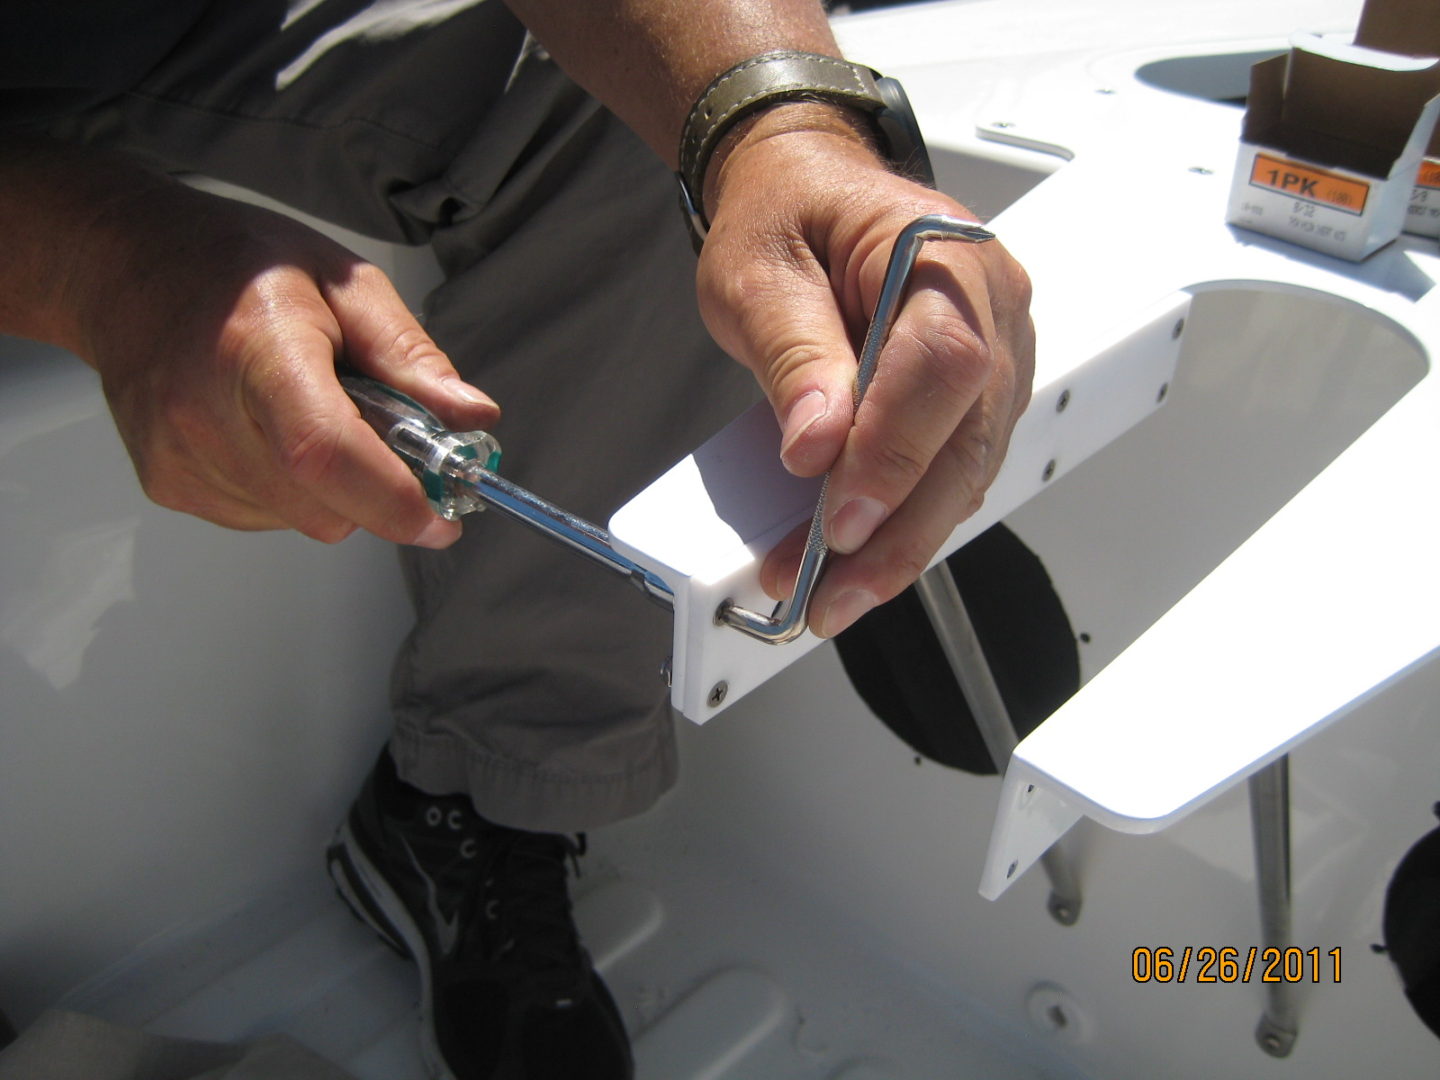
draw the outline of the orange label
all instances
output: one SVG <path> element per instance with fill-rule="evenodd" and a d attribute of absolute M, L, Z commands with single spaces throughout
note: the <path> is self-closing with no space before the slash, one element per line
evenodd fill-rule
<path fill-rule="evenodd" d="M 1440 189 L 1440 159 L 1431 158 L 1422 161 L 1417 180 L 1418 186 L 1436 189 Z"/>
<path fill-rule="evenodd" d="M 1318 204 L 1359 216 L 1363 213 L 1370 189 L 1369 184 L 1287 160 L 1257 153 L 1249 179 L 1252 185 L 1272 190 L 1302 200 Z"/>

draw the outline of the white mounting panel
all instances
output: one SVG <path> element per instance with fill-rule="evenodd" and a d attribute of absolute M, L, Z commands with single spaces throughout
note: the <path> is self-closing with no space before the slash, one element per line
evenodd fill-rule
<path fill-rule="evenodd" d="M 1428 367 L 1422 380 L 1121 655 L 1018 745 L 1005 776 L 980 891 L 995 899 L 1082 815 L 1118 832 L 1149 833 L 1165 829 L 1290 750 L 1351 708 L 1440 656 L 1440 508 L 1433 471 L 1440 454 L 1440 261 L 1431 242 L 1406 236 L 1357 264 L 1225 225 L 1225 206 L 1242 113 L 1137 85 L 1134 70 L 1163 52 L 1114 56 L 1094 69 L 1074 68 L 1010 104 L 1004 138 L 1068 148 L 1074 159 L 1001 216 L 996 227 L 1036 281 L 1036 322 L 1042 337 L 1108 302 L 1161 287 L 1189 291 L 1238 288 L 1324 296 L 1412 341 Z M 1100 244 L 1057 244 L 1054 224 L 1077 206 L 1116 206 Z M 1108 121 L 1080 124 L 1050 106 L 1068 96 Z"/>
<path fill-rule="evenodd" d="M 810 632 L 786 646 L 764 644 L 714 620 L 717 609 L 727 599 L 759 611 L 774 606 L 759 587 L 759 568 L 776 541 L 813 514 L 820 482 L 791 477 L 779 462 L 780 433 L 768 403 L 761 402 L 675 466 L 618 511 L 608 523 L 616 548 L 666 581 L 675 593 L 673 653 L 671 659 L 672 703 L 685 717 L 702 724 L 821 643 Z M 1176 293 L 1149 309 L 1137 321 L 1091 347 L 1068 348 L 1059 341 L 1041 357 L 1030 407 L 1016 426 L 1005 462 L 980 511 L 952 532 L 936 561 L 989 528 L 1054 480 L 1159 408 L 1174 371 L 1189 294 Z"/>

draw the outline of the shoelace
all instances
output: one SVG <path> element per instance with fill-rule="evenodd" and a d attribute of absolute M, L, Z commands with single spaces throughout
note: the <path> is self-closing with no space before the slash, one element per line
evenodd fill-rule
<path fill-rule="evenodd" d="M 572 917 L 567 880 L 567 863 L 579 874 L 578 860 L 585 850 L 584 836 L 573 839 L 558 835 L 506 831 L 497 841 L 484 884 L 485 903 L 481 915 L 496 931 L 490 937 L 492 955 L 536 971 L 574 972 L 582 967 L 582 955 Z"/>
<path fill-rule="evenodd" d="M 439 889 L 451 899 L 442 904 L 463 925 L 459 954 L 481 966 L 500 960 L 533 973 L 551 973 L 563 979 L 586 969 L 571 913 L 566 864 L 579 876 L 579 859 L 587 849 L 586 837 L 518 831 L 486 822 L 470 811 L 448 803 L 427 805 L 422 815 L 429 835 L 415 838 L 417 851 Z"/>

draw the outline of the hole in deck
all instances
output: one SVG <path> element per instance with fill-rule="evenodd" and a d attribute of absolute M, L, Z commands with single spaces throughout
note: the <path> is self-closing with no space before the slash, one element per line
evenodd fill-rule
<path fill-rule="evenodd" d="M 1073 620 L 1083 623 L 1094 644 L 1086 654 L 1087 669 L 1095 671 L 1114 658 L 1306 485 L 1425 375 L 1428 363 L 1417 345 L 1397 326 L 1368 309 L 1318 293 L 1229 286 L 1198 293 L 1188 316 L 1182 353 L 1163 408 L 1053 484 L 1007 520 L 1043 559 Z"/>

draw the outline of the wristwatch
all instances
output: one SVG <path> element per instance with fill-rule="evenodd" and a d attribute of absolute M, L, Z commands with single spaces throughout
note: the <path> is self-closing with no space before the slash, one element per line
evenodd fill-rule
<path fill-rule="evenodd" d="M 775 51 L 749 58 L 718 76 L 701 95 L 687 117 L 682 132 L 677 177 L 681 206 L 698 253 L 710 226 L 703 207 L 703 183 L 711 155 L 727 131 L 741 119 L 766 106 L 783 101 L 816 101 L 842 105 L 861 111 L 873 125 L 881 153 L 899 173 L 933 188 L 933 172 L 923 138 L 904 90 L 897 80 L 881 76 L 870 68 L 833 57 L 797 51 Z"/>

